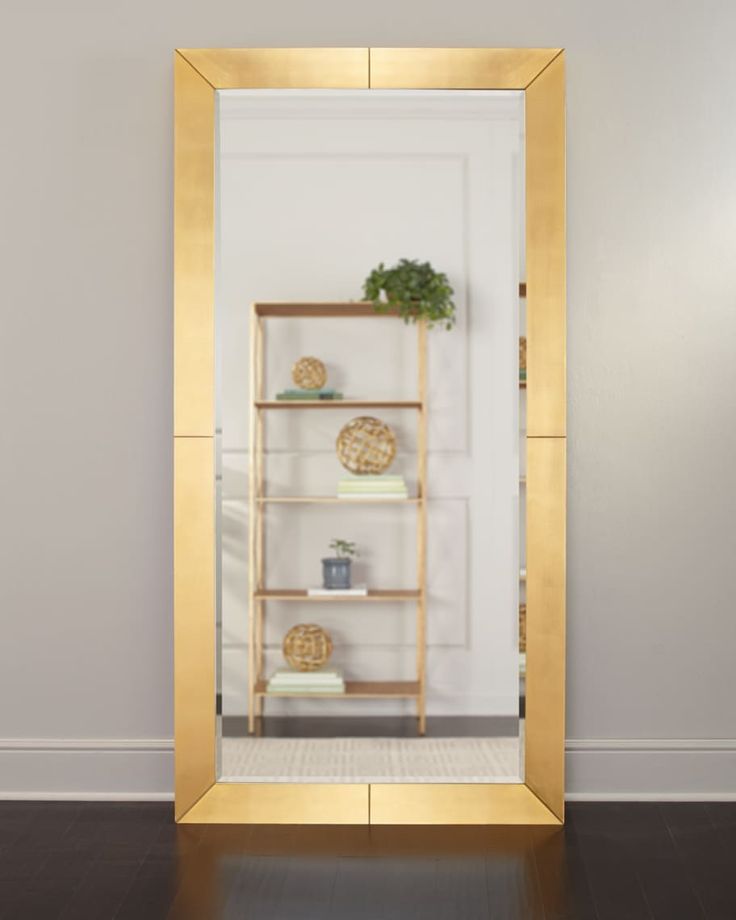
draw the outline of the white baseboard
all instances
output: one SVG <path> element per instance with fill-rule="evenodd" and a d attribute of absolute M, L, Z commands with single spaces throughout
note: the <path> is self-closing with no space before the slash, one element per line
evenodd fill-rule
<path fill-rule="evenodd" d="M 49 801 L 100 802 L 174 802 L 174 792 L 161 793 L 125 792 L 114 791 L 108 792 L 61 792 L 55 791 L 37 792 L 9 792 L 0 790 L 0 801 Z"/>
<path fill-rule="evenodd" d="M 169 801 L 173 798 L 173 741 L 169 739 L 0 739 L 0 800 Z M 566 744 L 567 801 L 736 801 L 736 739 L 569 739 Z"/>
<path fill-rule="evenodd" d="M 571 801 L 736 801 L 736 739 L 568 739 L 566 743 L 566 800 Z"/>
<path fill-rule="evenodd" d="M 169 739 L 0 739 L 0 799 L 8 800 L 113 801 L 170 801 L 173 797 L 173 741 Z"/>
<path fill-rule="evenodd" d="M 653 792 L 623 793 L 598 792 L 592 793 L 576 793 L 566 792 L 565 802 L 620 802 L 624 803 L 645 802 L 670 802 L 675 803 L 680 802 L 684 803 L 691 802 L 727 802 L 736 801 L 736 793 L 697 793 L 677 792 L 657 793 Z"/>
<path fill-rule="evenodd" d="M 53 752 L 64 751 L 76 753 L 81 751 L 104 752 L 116 752 L 120 751 L 135 752 L 173 752 L 174 743 L 172 739 L 40 739 L 25 738 L 21 739 L 0 739 L 0 754 L 7 752 Z"/>

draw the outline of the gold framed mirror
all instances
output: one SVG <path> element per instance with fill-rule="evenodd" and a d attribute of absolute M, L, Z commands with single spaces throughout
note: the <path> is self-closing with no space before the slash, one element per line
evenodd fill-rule
<path fill-rule="evenodd" d="M 565 231 L 564 54 L 560 49 L 184 49 L 175 53 L 175 521 L 175 794 L 177 822 L 331 824 L 558 824 L 564 820 L 565 524 Z M 215 517 L 215 139 L 217 90 L 520 90 L 525 94 L 525 203 L 527 347 L 526 372 L 526 727 L 524 737 L 525 782 L 515 783 L 234 783 L 218 781 L 216 760 Z"/>

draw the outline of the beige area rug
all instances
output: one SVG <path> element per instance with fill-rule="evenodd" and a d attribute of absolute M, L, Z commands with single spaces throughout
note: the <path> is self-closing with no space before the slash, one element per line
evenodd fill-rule
<path fill-rule="evenodd" d="M 496 738 L 427 738 L 407 739 L 377 738 L 309 739 L 274 738 L 223 738 L 221 752 L 221 780 L 231 782 L 447 782 L 466 783 L 519 782 L 521 774 L 519 737 Z"/>

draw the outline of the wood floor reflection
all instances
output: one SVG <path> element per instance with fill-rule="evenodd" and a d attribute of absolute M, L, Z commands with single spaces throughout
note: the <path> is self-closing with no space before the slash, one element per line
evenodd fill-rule
<path fill-rule="evenodd" d="M 364 737 L 379 737 L 412 738 L 417 737 L 417 721 L 415 717 L 403 716 L 330 716 L 326 717 L 282 716 L 271 716 L 256 719 L 256 735 L 264 737 L 318 738 Z M 466 737 L 479 737 L 483 738 L 519 736 L 519 718 L 514 716 L 493 717 L 483 716 L 431 716 L 427 718 L 426 736 L 441 738 Z M 222 732 L 225 737 L 244 737 L 247 733 L 247 716 L 223 716 L 222 721 Z"/>
<path fill-rule="evenodd" d="M 509 920 L 692 920 L 736 917 L 736 876 L 733 859 L 736 836 L 736 804 L 570 804 L 565 828 L 305 827 L 175 825 L 170 804 L 0 802 L 0 918 L 31 920 L 46 918 L 104 920 L 231 920 L 473 920 L 483 918 Z"/>

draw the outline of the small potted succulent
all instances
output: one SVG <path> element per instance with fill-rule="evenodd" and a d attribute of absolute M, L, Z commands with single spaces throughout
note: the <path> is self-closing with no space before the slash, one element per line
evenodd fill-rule
<path fill-rule="evenodd" d="M 376 312 L 386 312 L 393 307 L 407 324 L 424 318 L 429 328 L 439 324 L 449 331 L 455 323 L 455 305 L 452 299 L 454 293 L 445 274 L 434 270 L 429 262 L 422 263 L 415 260 L 401 259 L 394 267 L 386 268 L 382 262 L 366 277 L 363 288 L 364 297 L 372 302 Z"/>
<path fill-rule="evenodd" d="M 336 538 L 332 540 L 329 546 L 336 554 L 332 557 L 322 558 L 323 574 L 323 585 L 325 589 L 351 589 L 351 567 L 352 559 L 358 555 L 355 543 Z"/>

